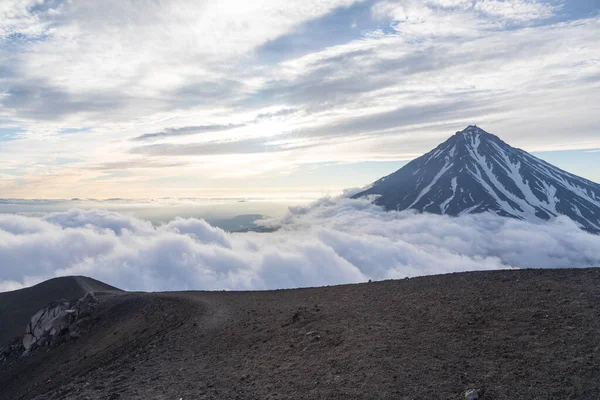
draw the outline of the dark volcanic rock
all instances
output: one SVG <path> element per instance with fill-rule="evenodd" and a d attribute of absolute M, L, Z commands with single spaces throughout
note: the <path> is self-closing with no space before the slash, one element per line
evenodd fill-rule
<path fill-rule="evenodd" d="M 479 271 L 474 272 L 330 287 L 272 291 L 229 292 L 124 293 L 99 298 L 104 306 L 96 326 L 75 342 L 0 364 L 0 399 L 107 399 L 118 394 L 121 399 L 379 399 L 464 399 L 467 391 L 476 388 L 479 399 L 599 399 L 600 391 L 600 269 Z"/>
<path fill-rule="evenodd" d="M 49 304 L 37 312 L 31 319 L 25 330 L 25 335 L 22 342 L 26 354 L 40 347 L 49 346 L 53 346 L 68 340 L 80 337 L 83 332 L 91 327 L 94 315 L 97 312 L 99 301 L 92 292 L 88 292 L 86 295 L 74 302 L 70 302 L 63 300 L 56 301 Z"/>
<path fill-rule="evenodd" d="M 521 150 L 510 146 L 497 137 L 475 126 L 468 126 L 428 153 L 412 161 L 399 170 L 377 181 L 368 189 L 356 194 L 355 198 L 370 195 L 379 195 L 375 202 L 389 210 L 402 210 L 413 209 L 423 212 L 456 216 L 467 213 L 493 212 L 499 215 L 533 221 L 547 220 L 558 215 L 566 215 L 590 232 L 600 232 L 600 185 L 562 170 Z"/>
<path fill-rule="evenodd" d="M 0 363 L 4 362 L 9 359 L 22 355 L 25 350 L 22 339 L 23 338 L 17 337 L 9 343 L 4 347 L 0 348 Z"/>
<path fill-rule="evenodd" d="M 34 286 L 14 291 L 0 293 L 0 347 L 4 346 L 14 338 L 23 335 L 25 326 L 29 322 L 32 315 L 48 304 L 59 299 L 76 300 L 91 291 L 98 295 L 121 292 L 119 289 L 88 277 L 76 276 L 68 276 L 51 279 Z"/>

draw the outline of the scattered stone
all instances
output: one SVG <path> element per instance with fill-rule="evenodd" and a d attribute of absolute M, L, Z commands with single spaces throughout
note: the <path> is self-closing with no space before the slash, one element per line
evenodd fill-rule
<path fill-rule="evenodd" d="M 14 356 L 19 357 L 25 350 L 22 344 L 22 340 L 19 336 L 10 342 L 6 347 L 0 348 L 0 362 L 3 362 Z"/>
<path fill-rule="evenodd" d="M 82 335 L 78 332 L 76 331 L 72 331 L 70 332 L 69 333 L 69 337 L 73 339 L 76 339 L 80 337 Z"/>
<path fill-rule="evenodd" d="M 479 399 L 479 395 L 477 390 L 475 389 L 470 389 L 466 391 L 465 396 L 465 400 L 477 400 Z"/>
<path fill-rule="evenodd" d="M 293 323 L 297 322 L 300 318 L 300 317 L 299 313 L 296 312 L 292 317 L 292 321 Z"/>

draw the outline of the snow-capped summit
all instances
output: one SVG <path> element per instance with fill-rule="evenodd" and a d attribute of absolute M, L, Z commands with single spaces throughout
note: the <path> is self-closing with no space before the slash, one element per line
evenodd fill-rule
<path fill-rule="evenodd" d="M 475 125 L 468 125 L 463 131 L 459 131 L 455 133 L 455 135 L 459 135 L 478 134 L 478 133 L 491 135 L 491 134 L 478 127 Z"/>
<path fill-rule="evenodd" d="M 497 137 L 471 124 L 428 153 L 412 161 L 399 170 L 373 183 L 370 188 L 353 196 L 380 195 L 374 202 L 390 210 L 415 209 L 424 212 L 453 215 L 491 211 L 499 215 L 533 221 L 547 220 L 558 215 L 565 215 L 578 223 L 582 228 L 592 232 L 600 233 L 600 185 L 562 170 L 521 150 L 510 146 Z"/>

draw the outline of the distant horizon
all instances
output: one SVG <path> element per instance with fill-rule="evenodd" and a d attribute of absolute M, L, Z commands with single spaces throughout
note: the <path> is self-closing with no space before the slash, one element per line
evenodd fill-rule
<path fill-rule="evenodd" d="M 363 187 L 401 168 L 409 162 L 421 156 L 421 154 L 411 159 L 396 162 L 392 161 L 372 162 L 370 163 L 394 167 L 389 164 L 397 164 L 397 168 L 386 172 L 379 168 L 366 168 L 362 171 L 365 176 L 373 176 L 369 181 L 355 186 L 332 190 L 323 190 L 312 192 L 263 193 L 228 195 L 202 195 L 184 194 L 173 196 L 156 196 L 122 197 L 118 196 L 102 197 L 87 197 L 83 196 L 63 197 L 0 197 L 0 202 L 4 200 L 26 200 L 33 201 L 37 200 L 68 201 L 126 201 L 159 200 L 207 200 L 216 201 L 220 200 L 239 201 L 274 201 L 291 203 L 315 200 L 323 197 L 341 195 L 344 191 Z M 569 150 L 533 152 L 531 154 L 568 172 L 596 183 L 600 183 L 600 149 L 593 149 L 581 152 Z M 346 168 L 351 171 L 354 163 L 339 163 L 339 168 Z M 503 135 L 492 132 L 488 132 L 498 136 L 501 140 Z M 436 145 L 422 153 L 424 154 L 437 146 Z M 598 167 L 590 169 L 590 164 Z M 475 125 L 485 130 L 481 126 Z"/>

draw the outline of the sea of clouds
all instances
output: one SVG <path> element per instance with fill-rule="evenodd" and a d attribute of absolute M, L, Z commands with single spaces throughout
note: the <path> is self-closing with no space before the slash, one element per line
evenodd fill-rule
<path fill-rule="evenodd" d="M 463 271 L 517 268 L 600 267 L 600 236 L 586 233 L 567 217 L 560 217 L 546 223 L 538 224 L 486 214 L 452 217 L 410 212 L 386 212 L 364 199 L 326 198 L 305 207 L 291 207 L 286 217 L 261 221 L 265 227 L 278 228 L 273 232 L 228 233 L 201 220 L 177 218 L 157 227 L 147 221 L 111 211 L 74 209 L 35 217 L 10 214 L 0 215 L 0 292 L 31 285 L 52 277 L 66 275 L 87 275 L 127 290 L 242 289 L 269 289 L 327 285 Z"/>

